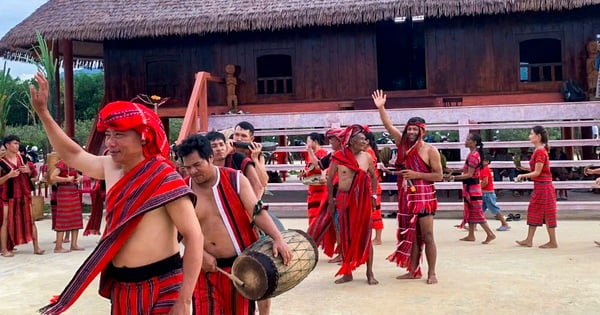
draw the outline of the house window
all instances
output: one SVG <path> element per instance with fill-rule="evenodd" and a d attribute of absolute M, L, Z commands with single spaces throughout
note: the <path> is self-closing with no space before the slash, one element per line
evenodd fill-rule
<path fill-rule="evenodd" d="M 559 81 L 563 80 L 561 51 L 561 41 L 558 39 L 545 38 L 541 39 L 532 39 L 523 41 L 519 43 L 520 57 L 520 61 L 519 72 L 520 82 L 538 82 Z"/>
<path fill-rule="evenodd" d="M 290 55 L 278 54 L 272 54 L 270 55 L 264 55 L 257 58 L 257 94 L 262 95 L 285 94 L 293 94 L 292 67 L 292 59 Z"/>

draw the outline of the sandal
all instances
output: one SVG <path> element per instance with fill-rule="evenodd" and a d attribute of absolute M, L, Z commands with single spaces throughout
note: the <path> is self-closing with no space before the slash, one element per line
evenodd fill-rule
<path fill-rule="evenodd" d="M 521 218 L 521 214 L 515 214 L 513 217 L 513 221 L 519 221 Z"/>
<path fill-rule="evenodd" d="M 508 223 L 508 221 L 513 221 L 514 219 L 514 215 L 511 213 L 509 213 L 505 218 L 505 219 Z"/>

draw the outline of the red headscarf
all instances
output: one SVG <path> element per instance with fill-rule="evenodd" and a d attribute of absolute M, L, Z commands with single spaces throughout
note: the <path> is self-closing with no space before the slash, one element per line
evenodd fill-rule
<path fill-rule="evenodd" d="M 353 124 L 355 125 L 348 126 L 341 136 L 341 141 L 343 145 L 343 146 L 347 146 L 349 142 L 350 139 L 354 136 L 360 133 L 365 133 L 367 132 L 363 126 L 358 124 Z"/>
<path fill-rule="evenodd" d="M 156 113 L 145 106 L 140 104 L 124 101 L 116 101 L 108 104 L 100 110 L 97 126 L 98 131 L 103 132 L 108 129 L 113 129 L 117 131 L 121 131 L 134 130 L 140 134 L 142 138 L 146 143 L 143 148 L 144 157 L 149 157 L 159 155 L 169 161 L 169 146 L 167 137 L 162 122 Z"/>
<path fill-rule="evenodd" d="M 328 130 L 327 130 L 325 134 L 326 138 L 335 137 L 341 140 L 342 137 L 344 132 L 344 129 L 340 128 L 332 128 Z"/>

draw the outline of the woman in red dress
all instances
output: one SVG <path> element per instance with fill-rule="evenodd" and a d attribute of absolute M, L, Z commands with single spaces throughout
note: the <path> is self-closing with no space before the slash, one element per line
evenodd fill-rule
<path fill-rule="evenodd" d="M 532 247 L 533 238 L 537 227 L 546 224 L 549 237 L 549 242 L 538 247 L 543 248 L 558 248 L 555 231 L 557 225 L 556 194 L 552 181 L 552 174 L 550 170 L 548 150 L 548 133 L 544 127 L 540 126 L 534 126 L 530 133 L 529 138 L 535 149 L 530 160 L 530 164 L 531 172 L 524 174 L 517 175 L 518 182 L 529 177 L 534 183 L 534 187 L 527 212 L 527 224 L 529 225 L 528 234 L 525 240 L 520 241 L 516 241 L 519 245 L 527 247 Z"/>

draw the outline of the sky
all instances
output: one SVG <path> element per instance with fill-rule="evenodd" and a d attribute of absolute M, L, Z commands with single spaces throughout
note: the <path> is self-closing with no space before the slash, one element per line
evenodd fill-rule
<path fill-rule="evenodd" d="M 7 32 L 34 12 L 38 8 L 48 1 L 46 0 L 0 0 L 0 38 L 4 36 Z M 22 79 L 30 79 L 36 71 L 36 67 L 32 64 L 20 62 L 7 61 L 7 68 L 10 68 L 10 73 L 12 77 L 18 77 Z M 5 59 L 0 58 L 0 70 L 2 69 Z"/>

